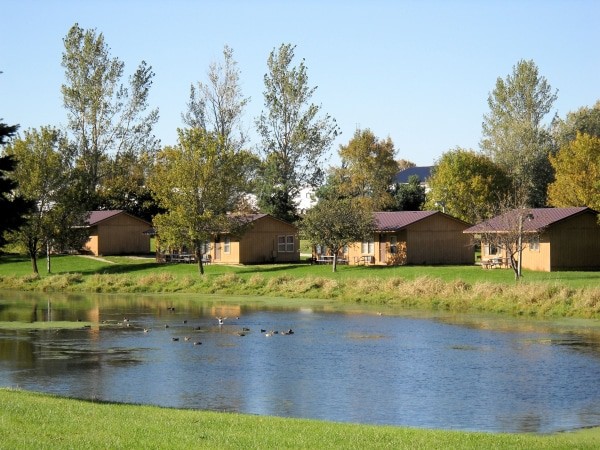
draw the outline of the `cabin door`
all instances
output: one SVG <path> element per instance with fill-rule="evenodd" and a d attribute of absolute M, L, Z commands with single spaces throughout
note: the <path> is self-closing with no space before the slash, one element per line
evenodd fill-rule
<path fill-rule="evenodd" d="M 215 261 L 220 261 L 221 257 L 221 245 L 220 239 L 217 239 L 215 242 Z"/>
<path fill-rule="evenodd" d="M 387 244 L 385 236 L 386 235 L 380 234 L 379 244 L 380 252 L 380 262 L 382 263 L 386 263 L 387 261 Z"/>

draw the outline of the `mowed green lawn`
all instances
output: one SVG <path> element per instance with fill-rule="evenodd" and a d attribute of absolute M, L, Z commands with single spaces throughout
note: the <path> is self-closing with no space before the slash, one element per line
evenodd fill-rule
<path fill-rule="evenodd" d="M 111 448 L 220 449 L 278 449 L 295 448 L 318 449 L 480 449 L 496 448 L 511 449 L 596 449 L 600 443 L 600 428 L 548 435 L 476 433 L 438 430 L 427 430 L 401 427 L 346 424 L 312 420 L 173 409 L 147 406 L 101 403 L 69 399 L 21 391 L 0 388 L 0 448 L 13 449 Z"/>
<path fill-rule="evenodd" d="M 310 277 L 318 277 L 342 280 L 368 278 L 379 278 L 383 280 L 398 277 L 409 280 L 426 276 L 447 281 L 461 280 L 467 283 L 485 282 L 498 283 L 515 283 L 513 271 L 509 269 L 499 269 L 485 270 L 478 266 L 399 266 L 395 267 L 379 266 L 338 266 L 337 272 L 333 273 L 331 265 L 287 264 L 233 266 L 212 264 L 204 267 L 206 278 L 228 274 L 235 274 L 242 278 L 247 279 L 258 273 L 267 279 L 284 275 L 297 278 Z M 139 277 L 164 273 L 179 277 L 199 277 L 197 264 L 157 264 L 151 256 L 146 258 L 132 257 L 111 257 L 101 258 L 109 262 L 82 256 L 55 256 L 51 258 L 52 274 L 78 273 L 83 275 L 104 274 L 124 274 Z M 600 286 L 600 271 L 583 272 L 579 271 L 542 272 L 525 271 L 522 282 L 539 282 L 560 283 L 572 288 Z M 25 257 L 5 256 L 0 257 L 0 276 L 27 276 L 32 274 L 31 262 Z M 39 259 L 38 264 L 40 276 L 47 276 L 45 259 Z"/>

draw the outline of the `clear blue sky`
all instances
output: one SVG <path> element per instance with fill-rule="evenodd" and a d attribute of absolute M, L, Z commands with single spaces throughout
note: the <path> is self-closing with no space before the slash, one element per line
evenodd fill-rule
<path fill-rule="evenodd" d="M 65 79 L 61 61 L 64 37 L 74 23 L 103 33 L 112 55 L 124 61 L 127 75 L 132 73 L 142 59 L 149 63 L 156 74 L 150 100 L 153 107 L 160 108 L 160 120 L 155 132 L 164 145 L 174 144 L 192 82 L 205 81 L 209 62 L 220 59 L 224 43 L 232 47 L 240 68 L 243 93 L 252 98 L 243 122 L 250 130 L 263 107 L 263 77 L 269 52 L 282 43 L 296 44 L 296 57 L 306 59 L 310 84 L 318 86 L 314 101 L 336 119 L 343 133 L 331 149 L 331 164 L 337 164 L 338 145 L 347 143 L 357 128 L 370 128 L 379 138 L 392 137 L 398 156 L 421 165 L 432 165 L 444 152 L 457 146 L 478 149 L 483 114 L 488 111 L 487 98 L 498 77 L 506 77 L 520 59 L 533 59 L 558 95 L 554 110 L 561 116 L 582 106 L 592 106 L 600 97 L 600 4 L 597 0 L 447 1 L 316 1 L 205 1 L 103 0 L 59 1 L 5 0 L 1 6 L 0 48 L 0 116 L 6 124 L 21 124 L 21 130 L 44 125 L 59 126 L 67 122 L 59 88 Z M 254 134 L 252 145 L 259 144 Z"/>

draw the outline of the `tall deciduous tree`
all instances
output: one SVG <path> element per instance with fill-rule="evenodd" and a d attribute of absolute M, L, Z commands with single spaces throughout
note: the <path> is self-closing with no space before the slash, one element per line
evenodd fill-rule
<path fill-rule="evenodd" d="M 568 113 L 565 119 L 556 118 L 553 125 L 553 133 L 558 149 L 573 141 L 577 138 L 578 133 L 586 134 L 590 136 L 600 137 L 600 101 L 597 101 L 593 107 L 582 107 L 575 111 Z"/>
<path fill-rule="evenodd" d="M 33 203 L 35 208 L 27 215 L 27 224 L 13 233 L 13 240 L 23 246 L 30 257 L 33 271 L 38 274 L 37 257 L 41 249 L 72 244 L 76 242 L 82 245 L 86 232 L 80 226 L 84 224 L 87 215 L 86 208 L 74 198 L 75 184 L 71 183 L 72 165 L 67 139 L 60 131 L 50 127 L 43 127 L 39 130 L 26 131 L 23 139 L 18 139 L 7 148 L 7 153 L 15 157 L 18 163 L 14 176 L 18 183 L 18 193 Z"/>
<path fill-rule="evenodd" d="M 553 149 L 549 125 L 544 124 L 543 120 L 550 111 L 557 96 L 545 78 L 539 74 L 538 66 L 531 60 L 521 60 L 513 68 L 513 72 L 504 79 L 498 78 L 494 89 L 488 97 L 489 113 L 485 115 L 482 127 L 483 136 L 480 145 L 485 154 L 498 164 L 508 173 L 516 187 L 523 187 L 528 193 L 527 202 L 531 207 L 545 206 L 547 185 L 552 181 L 553 174 L 549 161 L 549 155 Z"/>
<path fill-rule="evenodd" d="M 562 147 L 555 156 L 551 156 L 550 160 L 555 171 L 555 181 L 548 188 L 549 204 L 557 207 L 580 206 L 586 206 L 600 211 L 600 137 L 577 133 L 576 138 Z"/>
<path fill-rule="evenodd" d="M 347 197 L 351 197 L 372 210 L 385 210 L 393 207 L 394 202 L 391 190 L 394 175 L 398 172 L 398 166 L 395 157 L 394 145 L 391 139 L 379 140 L 370 129 L 356 130 L 354 136 L 347 145 L 341 145 L 339 150 L 342 166 L 336 170 L 338 178 L 344 181 L 339 183 L 341 193 Z"/>
<path fill-rule="evenodd" d="M 444 153 L 434 166 L 429 182 L 430 190 L 427 194 L 426 209 L 442 209 L 450 214 L 467 222 L 474 223 L 483 218 L 488 218 L 496 212 L 496 206 L 500 198 L 510 191 L 510 181 L 502 168 L 486 156 L 469 149 L 457 148 Z"/>
<path fill-rule="evenodd" d="M 149 185 L 160 205 L 166 212 L 157 215 L 153 221 L 162 243 L 175 246 L 190 245 L 196 255 L 200 274 L 204 273 L 202 261 L 202 249 L 205 244 L 218 234 L 225 232 L 234 233 L 244 223 L 232 220 L 228 213 L 232 211 L 239 202 L 245 191 L 248 180 L 246 171 L 247 161 L 253 157 L 247 152 L 234 150 L 223 144 L 223 137 L 198 128 L 179 130 L 179 141 L 177 146 L 166 148 L 159 152 L 149 181 Z"/>
<path fill-rule="evenodd" d="M 16 169 L 17 163 L 16 159 L 11 155 L 2 155 L 0 158 L 0 211 L 3 211 L 0 215 L 0 248 L 6 244 L 5 233 L 16 230 L 25 223 L 25 215 L 31 210 L 32 204 L 20 195 L 16 194 L 18 184 L 13 174 Z M 0 122 L 0 146 L 4 146 L 15 134 L 18 128 L 17 125 L 10 126 Z"/>
<path fill-rule="evenodd" d="M 267 62 L 268 72 L 264 77 L 265 88 L 264 95 L 265 110 L 256 121 L 258 132 L 261 137 L 264 160 L 258 195 L 258 202 L 262 210 L 284 220 L 293 221 L 297 218 L 295 199 L 302 187 L 317 186 L 322 181 L 323 173 L 322 168 L 324 157 L 338 133 L 338 128 L 334 119 L 328 115 L 319 116 L 322 107 L 310 102 L 316 87 L 309 87 L 307 72 L 303 59 L 298 66 L 293 66 L 295 45 L 283 44 L 278 49 L 271 52 Z"/>
<path fill-rule="evenodd" d="M 222 135 L 224 145 L 229 146 L 237 150 L 241 149 L 247 141 L 247 137 L 241 121 L 244 110 L 250 99 L 243 96 L 240 84 L 240 71 L 233 56 L 233 51 L 227 44 L 223 50 L 223 60 L 219 62 L 214 62 L 210 64 L 207 76 L 209 81 L 205 83 L 199 82 L 195 87 L 193 83 L 190 88 L 190 97 L 187 111 L 183 116 L 184 123 L 189 127 L 202 129 Z"/>
<path fill-rule="evenodd" d="M 129 86 L 123 85 L 124 63 L 117 58 L 113 58 L 101 32 L 97 34 L 95 30 L 84 30 L 75 23 L 64 39 L 64 51 L 62 57 L 62 65 L 65 70 L 66 83 L 62 87 L 63 101 L 68 113 L 68 127 L 76 146 L 77 162 L 84 177 L 84 196 L 94 199 L 98 187 L 108 174 L 102 172 L 102 161 L 117 154 L 126 153 L 138 154 L 142 151 L 153 151 L 157 149 L 159 142 L 151 132 L 158 119 L 158 109 L 145 113 L 149 106 L 148 98 L 154 75 L 151 68 L 143 60 L 129 80 Z"/>
<path fill-rule="evenodd" d="M 332 270 L 336 272 L 338 254 L 342 248 L 354 242 L 359 242 L 374 232 L 374 217 L 372 211 L 363 207 L 350 199 L 338 199 L 336 200 L 321 200 L 315 206 L 308 210 L 301 223 L 301 232 L 304 238 L 316 245 L 321 245 L 327 247 L 333 256 L 333 263 Z"/>
<path fill-rule="evenodd" d="M 98 189 L 98 197 L 102 208 L 113 210 L 124 210 L 136 216 L 151 222 L 153 217 L 161 211 L 147 184 L 147 179 L 152 160 L 152 156 L 144 152 L 140 156 L 132 153 L 118 154 L 104 162 L 102 166 L 108 166 L 104 170 L 112 175 L 105 179 Z"/>

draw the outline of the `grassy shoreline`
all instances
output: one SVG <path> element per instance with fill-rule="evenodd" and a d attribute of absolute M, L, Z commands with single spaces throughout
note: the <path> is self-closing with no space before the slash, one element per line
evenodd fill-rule
<path fill-rule="evenodd" d="M 1 448 L 232 448 L 342 448 L 349 449 L 404 448 L 436 449 L 443 448 L 467 449 L 494 448 L 544 449 L 555 448 L 597 448 L 600 437 L 600 428 L 594 428 L 548 435 L 520 434 L 503 434 L 419 429 L 402 427 L 349 424 L 311 420 L 164 408 L 151 406 L 90 402 L 24 391 L 0 388 L 0 422 Z"/>
<path fill-rule="evenodd" d="M 341 266 L 337 273 L 331 272 L 331 266 L 289 265 L 238 266 L 207 265 L 205 276 L 199 276 L 194 265 L 173 265 L 157 264 L 149 258 L 108 257 L 105 261 L 71 256 L 53 258 L 53 274 L 31 275 L 29 261 L 23 258 L 0 259 L 0 289 L 43 292 L 106 293 L 212 294 L 309 299 L 332 299 L 340 302 L 379 305 L 395 308 L 407 308 L 476 313 L 487 312 L 508 314 L 518 316 L 600 318 L 600 272 L 525 273 L 525 278 L 520 282 L 514 282 L 511 272 L 504 270 L 483 270 L 476 266 L 382 267 Z"/>

